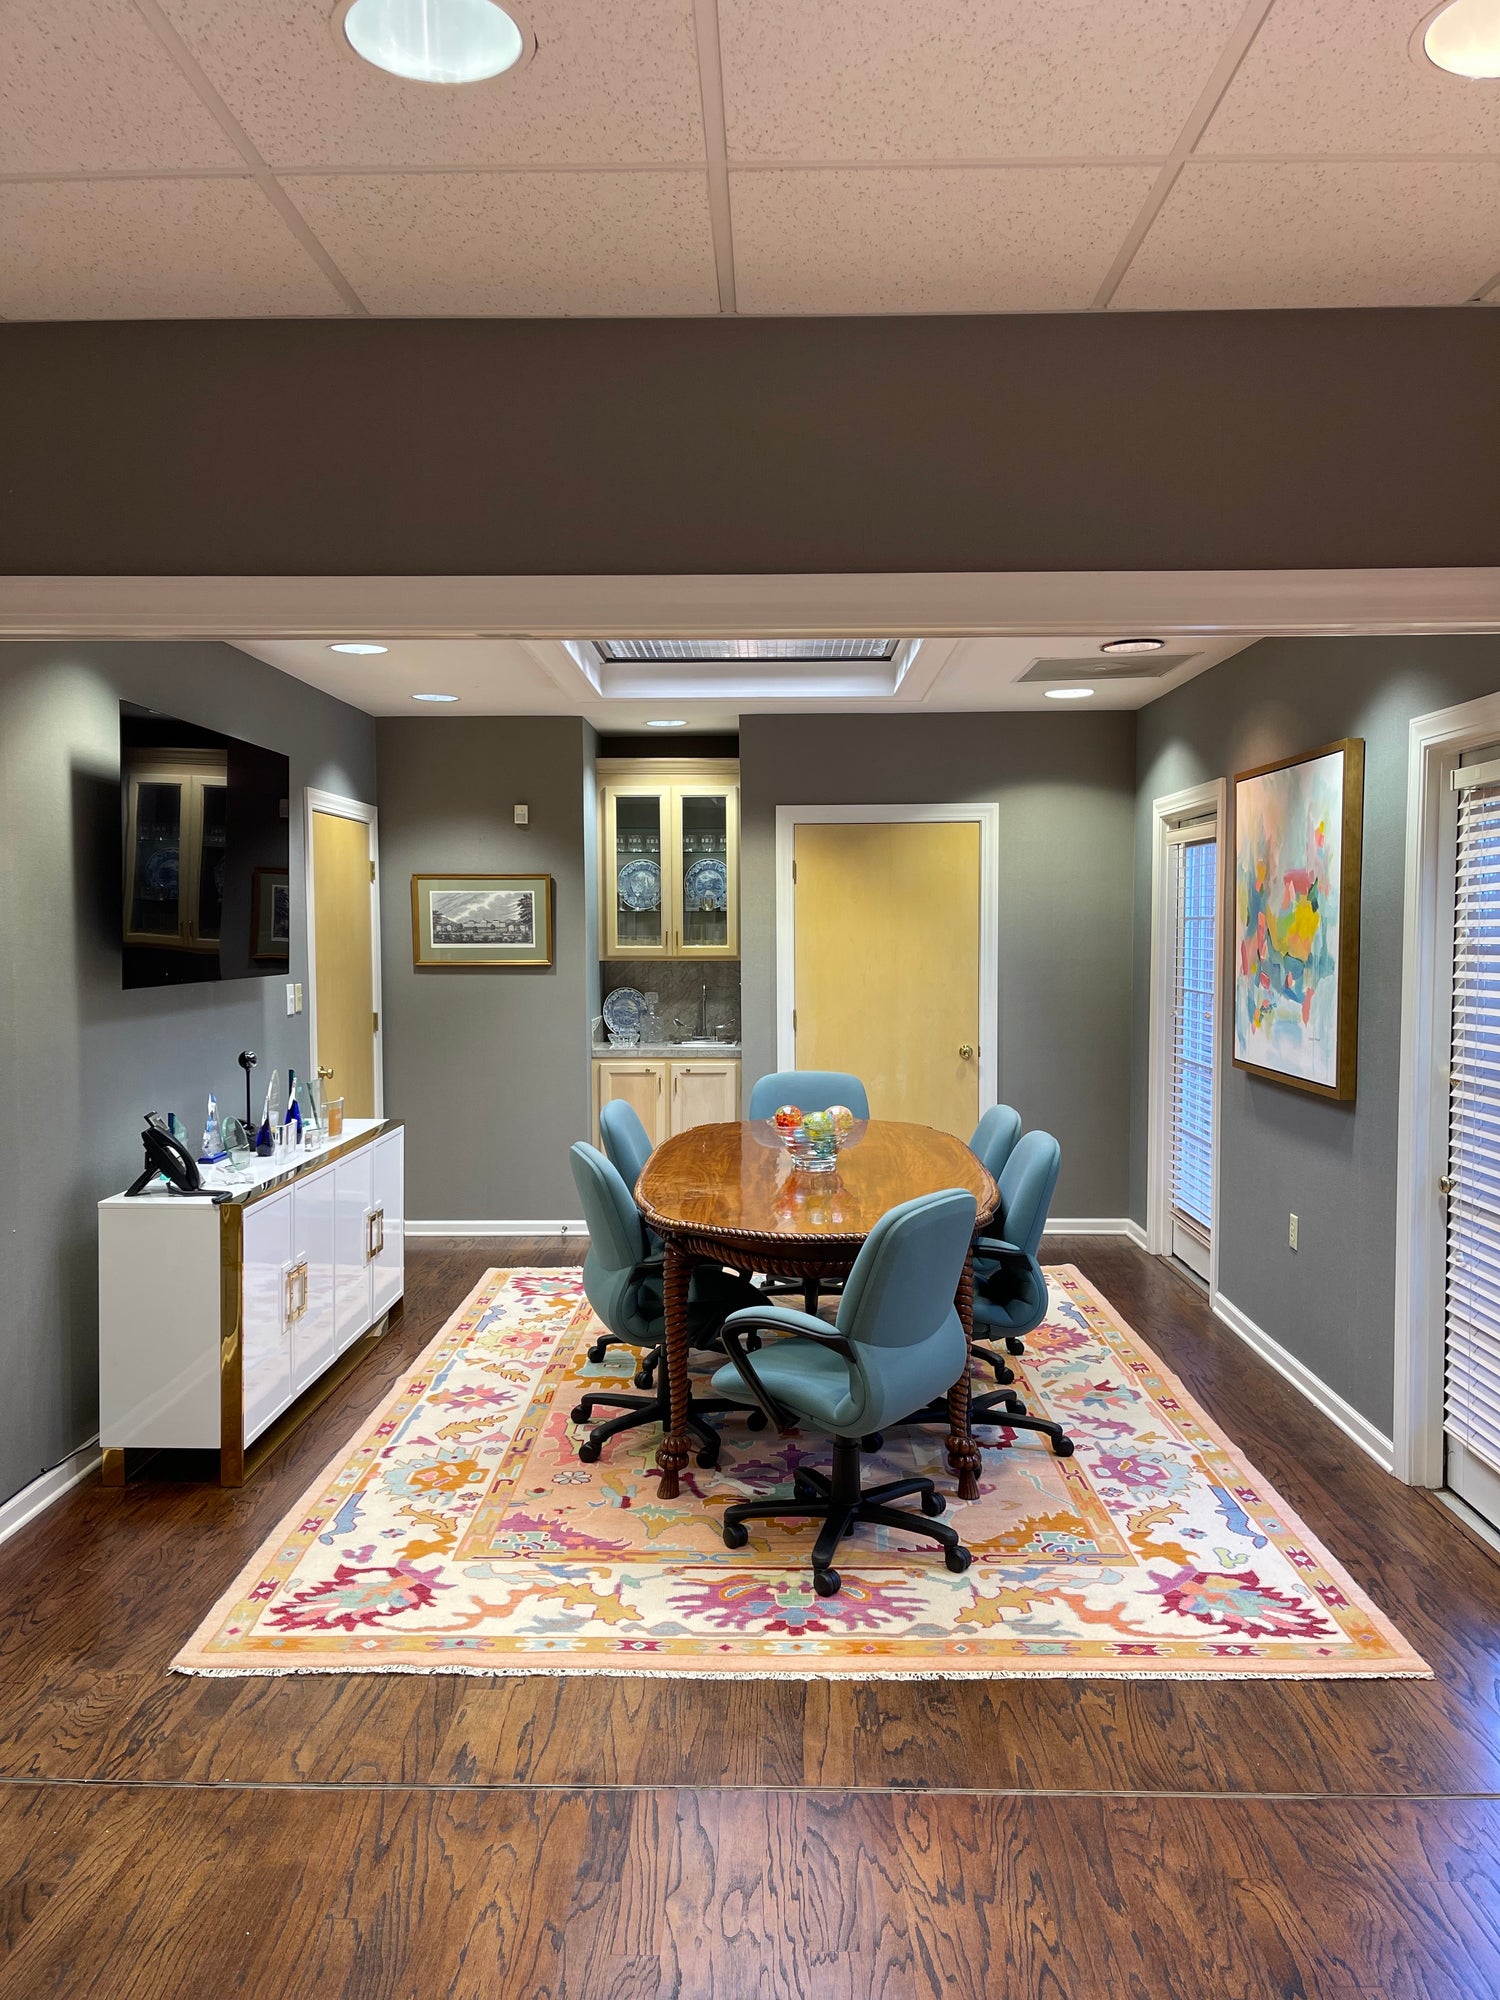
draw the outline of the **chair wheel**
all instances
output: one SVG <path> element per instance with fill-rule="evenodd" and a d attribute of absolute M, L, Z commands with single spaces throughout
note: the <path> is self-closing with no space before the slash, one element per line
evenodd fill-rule
<path fill-rule="evenodd" d="M 921 1512 L 929 1518 L 935 1518 L 945 1513 L 946 1503 L 944 1496 L 934 1489 L 923 1491 L 920 1497 Z"/>
<path fill-rule="evenodd" d="M 575 1424 L 585 1423 L 589 1420 L 590 1412 L 582 1402 L 574 1406 L 570 1412 L 569 1421 Z"/>
<path fill-rule="evenodd" d="M 720 1454 L 720 1445 L 716 1443 L 703 1447 L 697 1455 L 696 1460 L 697 1466 L 702 1469 L 712 1469 L 718 1465 Z"/>
<path fill-rule="evenodd" d="M 1012 1335 L 1005 1335 L 1005 1345 L 1008 1353 L 1014 1356 L 1021 1356 L 1025 1354 L 1024 1341 L 1020 1336 Z"/>
<path fill-rule="evenodd" d="M 800 1500 L 811 1501 L 819 1498 L 817 1490 L 812 1484 L 804 1480 L 794 1477 L 793 1486 L 793 1498 Z"/>
<path fill-rule="evenodd" d="M 768 1420 L 765 1412 L 759 1408 L 755 1408 L 749 1411 L 746 1421 L 748 1430 L 759 1432 L 767 1428 Z"/>
<path fill-rule="evenodd" d="M 841 1588 L 841 1576 L 835 1569 L 814 1570 L 813 1579 L 816 1594 L 822 1597 L 830 1597 L 837 1594 Z"/>
<path fill-rule="evenodd" d="M 884 1441 L 882 1432 L 873 1432 L 861 1438 L 861 1449 L 868 1453 L 878 1452 L 882 1447 Z"/>
<path fill-rule="evenodd" d="M 650 1368 L 643 1368 L 634 1373 L 633 1382 L 635 1387 L 642 1390 L 650 1390 L 654 1380 L 654 1370 Z"/>
<path fill-rule="evenodd" d="M 605 1358 L 612 1342 L 606 1337 L 598 1340 L 588 1349 L 587 1354 L 588 1361 L 596 1364 L 602 1362 Z"/>
<path fill-rule="evenodd" d="M 944 1559 L 946 1568 L 952 1573 L 963 1573 L 970 1567 L 973 1559 L 970 1551 L 961 1545 L 945 1549 Z"/>
<path fill-rule="evenodd" d="M 592 1463 L 597 1461 L 601 1458 L 602 1446 L 590 1438 L 579 1445 L 577 1455 L 580 1461 L 587 1463 Z"/>
<path fill-rule="evenodd" d="M 1053 1445 L 1053 1456 L 1064 1458 L 1074 1455 L 1075 1448 L 1074 1441 L 1070 1438 L 1065 1436 L 1055 1441 Z"/>
<path fill-rule="evenodd" d="M 731 1550 L 745 1547 L 748 1541 L 748 1531 L 741 1523 L 726 1521 L 722 1530 L 722 1535 L 725 1546 Z"/>
<path fill-rule="evenodd" d="M 1007 1386 L 1013 1383 L 1015 1379 L 1014 1371 L 998 1359 L 991 1363 L 994 1380 L 1002 1386 Z"/>

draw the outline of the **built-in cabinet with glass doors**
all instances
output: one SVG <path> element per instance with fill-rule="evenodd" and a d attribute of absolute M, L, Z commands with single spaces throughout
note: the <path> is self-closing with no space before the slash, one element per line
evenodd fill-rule
<path fill-rule="evenodd" d="M 736 958 L 739 952 L 738 871 L 738 782 L 735 762 L 685 759 L 666 764 L 607 759 L 600 764 L 601 910 L 601 956 L 605 958 Z"/>

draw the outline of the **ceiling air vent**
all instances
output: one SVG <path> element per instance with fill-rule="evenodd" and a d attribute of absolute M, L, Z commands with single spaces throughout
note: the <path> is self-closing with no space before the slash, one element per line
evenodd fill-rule
<path fill-rule="evenodd" d="M 1112 659 L 1093 657 L 1037 658 L 1019 678 L 1022 683 L 1097 682 L 1103 680 L 1148 680 L 1162 677 L 1185 665 L 1196 656 L 1189 654 L 1163 653 Z"/>
<path fill-rule="evenodd" d="M 604 664 L 682 664 L 768 662 L 779 664 L 850 661 L 891 661 L 900 641 L 880 638 L 721 638 L 717 639 L 602 639 L 593 642 Z"/>

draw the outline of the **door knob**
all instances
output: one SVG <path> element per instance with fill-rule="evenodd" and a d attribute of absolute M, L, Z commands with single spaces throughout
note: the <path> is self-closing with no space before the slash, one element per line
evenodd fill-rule
<path fill-rule="evenodd" d="M 958 1052 L 961 1059 L 967 1061 L 972 1059 L 974 1054 L 974 1049 L 972 1045 L 967 1043 L 960 1045 Z"/>

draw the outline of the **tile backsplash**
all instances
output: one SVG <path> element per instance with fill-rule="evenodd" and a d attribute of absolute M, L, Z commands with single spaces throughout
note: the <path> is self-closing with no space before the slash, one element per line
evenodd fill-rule
<path fill-rule="evenodd" d="M 601 963 L 601 998 L 622 985 L 658 995 L 657 1009 L 664 1034 L 696 1032 L 701 990 L 707 985 L 707 1023 L 710 1034 L 722 1023 L 721 1039 L 739 1042 L 741 1022 L 740 961 L 628 960 L 612 959 Z M 673 1026 L 677 1017 L 683 1022 L 680 1030 Z"/>

